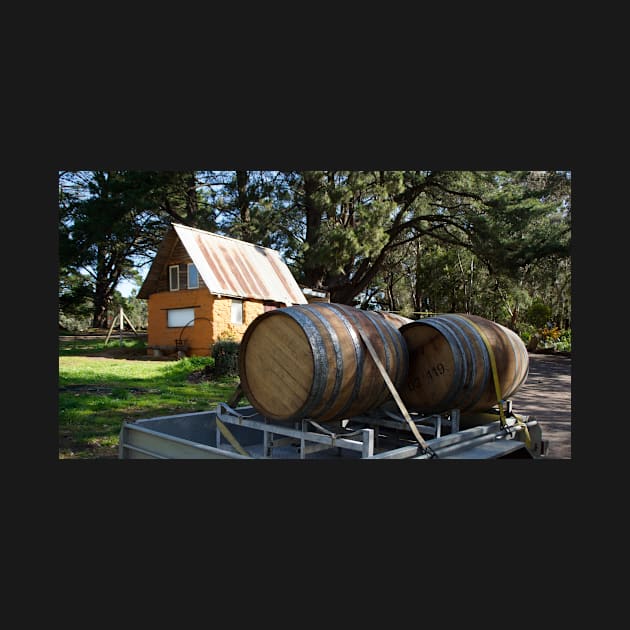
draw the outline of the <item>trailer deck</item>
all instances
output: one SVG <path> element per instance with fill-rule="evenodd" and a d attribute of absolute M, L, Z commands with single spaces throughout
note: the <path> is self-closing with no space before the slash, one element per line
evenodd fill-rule
<path fill-rule="evenodd" d="M 380 408 L 363 415 L 332 423 L 319 423 L 306 419 L 290 422 L 274 422 L 262 416 L 250 406 L 233 409 L 225 403 L 219 403 L 214 410 L 153 418 L 123 423 L 120 433 L 119 459 L 253 459 L 257 460 L 358 459 L 473 459 L 536 458 L 545 456 L 547 444 L 534 417 L 518 418 L 510 413 L 503 427 L 498 420 L 461 430 L 459 410 L 425 416 L 414 414 L 413 421 L 416 428 L 425 439 L 428 451 L 417 441 L 404 418 L 387 407 Z"/>

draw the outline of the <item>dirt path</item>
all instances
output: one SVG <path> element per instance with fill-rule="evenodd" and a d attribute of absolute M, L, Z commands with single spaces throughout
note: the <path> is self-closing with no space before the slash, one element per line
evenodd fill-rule
<path fill-rule="evenodd" d="M 549 441 L 548 459 L 571 459 L 571 358 L 557 355 L 529 353 L 530 362 L 528 378 L 523 386 L 511 397 L 513 404 L 513 411 L 520 415 L 534 416 L 542 427 L 543 438 Z"/>

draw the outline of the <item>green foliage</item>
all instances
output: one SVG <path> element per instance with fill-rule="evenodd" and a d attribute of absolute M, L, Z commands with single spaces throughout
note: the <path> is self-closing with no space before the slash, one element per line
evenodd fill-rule
<path fill-rule="evenodd" d="M 212 409 L 217 402 L 227 401 L 234 391 L 235 381 L 229 378 L 191 382 L 187 377 L 204 366 L 212 364 L 212 357 L 191 357 L 177 361 L 140 360 L 137 354 L 134 361 L 98 357 L 97 345 L 102 348 L 102 341 L 79 341 L 60 343 L 58 409 L 59 459 L 116 458 L 120 429 L 123 421 Z M 89 352 L 96 353 L 96 357 L 89 356 Z"/>
<path fill-rule="evenodd" d="M 114 289 L 120 278 L 131 278 L 141 262 L 151 261 L 169 223 L 173 220 L 203 229 L 219 232 L 280 250 L 298 282 L 330 291 L 331 300 L 349 304 L 357 301 L 362 307 L 420 311 L 426 297 L 433 312 L 471 312 L 516 327 L 529 322 L 526 313 L 534 297 L 552 309 L 548 319 L 563 327 L 570 326 L 571 300 L 571 173 L 562 171 L 321 171 L 196 171 L 192 172 L 110 171 L 67 172 L 60 176 L 59 204 L 60 302 L 62 324 L 82 330 L 85 308 L 94 314 L 92 326 L 103 326 L 103 319 L 118 298 Z M 146 326 L 146 301 L 123 304 L 126 314 L 141 327 Z"/>
<path fill-rule="evenodd" d="M 167 373 L 174 379 L 182 381 L 186 379 L 191 373 L 203 370 L 213 369 L 215 365 L 215 361 L 214 357 L 208 356 L 195 356 L 191 357 L 185 357 L 175 362 L 170 363 L 166 369 Z"/>
<path fill-rule="evenodd" d="M 92 319 L 91 314 L 86 314 L 83 316 L 75 315 L 60 311 L 59 316 L 59 326 L 64 330 L 70 333 L 77 333 L 86 332 L 91 327 Z"/>
<path fill-rule="evenodd" d="M 215 373 L 217 377 L 234 376 L 238 376 L 239 372 L 238 357 L 239 355 L 240 343 L 231 339 L 220 339 L 212 346 L 212 357 L 214 360 Z"/>
<path fill-rule="evenodd" d="M 214 358 L 210 356 L 195 356 L 191 357 L 186 357 L 178 362 L 183 365 L 190 371 L 197 371 L 208 368 L 213 368 L 215 364 Z"/>
<path fill-rule="evenodd" d="M 60 279 L 59 293 L 61 311 L 67 314 L 70 307 L 76 307 L 78 292 L 88 292 L 92 305 L 93 327 L 106 327 L 107 308 L 111 305 L 115 289 L 120 279 L 134 276 L 136 265 L 145 261 L 164 233 L 165 223 L 160 215 L 152 212 L 157 202 L 156 191 L 148 188 L 146 175 L 132 171 L 79 171 L 60 174 L 59 188 L 60 228 L 59 233 Z M 68 286 L 67 278 L 83 278 L 83 285 Z"/>
<path fill-rule="evenodd" d="M 120 340 L 113 332 L 107 344 L 101 337 L 93 339 L 73 339 L 69 341 L 60 341 L 59 346 L 59 356 L 97 356 L 107 350 L 115 349 L 116 352 L 128 355 L 145 355 L 146 343 L 143 339 L 132 337 L 124 337 L 120 345 Z"/>
<path fill-rule="evenodd" d="M 496 185 L 487 197 L 485 213 L 491 221 L 495 252 L 487 251 L 489 258 L 495 262 L 494 267 L 513 272 L 538 259 L 553 256 L 569 256 L 569 222 L 563 219 L 563 207 L 561 202 L 556 196 L 551 194 L 550 182 L 552 178 L 550 173 L 534 177 L 534 173 L 520 172 L 498 173 Z"/>
<path fill-rule="evenodd" d="M 111 320 L 119 314 L 119 310 L 121 306 L 127 319 L 131 322 L 136 331 L 147 330 L 148 326 L 148 302 L 137 298 L 135 290 L 132 290 L 130 297 L 124 297 L 117 291 L 114 293 L 109 310 L 109 315 Z M 125 330 L 131 330 L 127 321 L 123 317 Z M 118 320 L 115 328 L 119 327 Z"/>
<path fill-rule="evenodd" d="M 110 394 L 113 399 L 126 400 L 130 398 L 131 394 L 128 388 L 120 387 L 113 387 Z"/>
<path fill-rule="evenodd" d="M 571 351 L 571 329 L 566 329 L 562 330 L 555 326 L 545 326 L 538 329 L 538 333 L 541 338 L 540 347 L 546 349 L 553 349 L 557 351 Z"/>
<path fill-rule="evenodd" d="M 560 331 L 560 335 L 555 343 L 555 349 L 558 351 L 563 351 L 570 352 L 572 349 L 572 340 L 571 329 L 564 329 Z"/>
<path fill-rule="evenodd" d="M 526 321 L 541 329 L 551 318 L 551 308 L 539 300 L 534 300 L 526 312 L 525 317 Z"/>
<path fill-rule="evenodd" d="M 526 323 L 522 323 L 519 327 L 519 334 L 521 339 L 526 346 L 530 342 L 532 335 L 536 333 L 536 327 L 531 324 Z"/>
<path fill-rule="evenodd" d="M 529 323 L 522 323 L 519 327 L 519 333 L 520 337 L 527 347 L 534 334 L 538 336 L 539 341 L 536 347 L 538 349 L 550 350 L 551 349 L 560 352 L 571 352 L 572 348 L 571 339 L 571 329 L 560 329 L 555 326 L 549 327 L 545 326 L 539 327 Z"/>

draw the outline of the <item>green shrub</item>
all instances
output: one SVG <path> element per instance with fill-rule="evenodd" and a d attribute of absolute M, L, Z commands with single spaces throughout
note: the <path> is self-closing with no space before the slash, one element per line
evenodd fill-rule
<path fill-rule="evenodd" d="M 538 328 L 543 328 L 551 318 L 551 308 L 539 300 L 535 300 L 527 310 L 524 318 L 531 324 Z"/>
<path fill-rule="evenodd" d="M 519 327 L 519 334 L 521 338 L 526 346 L 530 341 L 532 336 L 536 330 L 535 326 L 526 323 L 522 323 Z"/>
<path fill-rule="evenodd" d="M 131 395 L 129 389 L 122 387 L 114 387 L 111 392 L 111 396 L 113 399 L 124 400 L 128 399 Z"/>
<path fill-rule="evenodd" d="M 88 331 L 91 325 L 92 319 L 90 315 L 82 316 L 84 317 L 73 315 L 66 315 L 63 313 L 59 313 L 59 324 L 60 328 L 71 333 L 83 333 Z M 60 334 L 65 334 L 60 331 Z"/>
<path fill-rule="evenodd" d="M 530 326 L 522 326 L 520 333 L 521 338 L 527 346 L 534 334 L 538 337 L 539 341 L 537 345 L 538 349 L 553 350 L 560 352 L 571 352 L 572 348 L 571 339 L 571 329 L 560 329 L 554 326 L 550 327 L 545 326 L 537 328 Z"/>
<path fill-rule="evenodd" d="M 560 330 L 555 327 L 551 329 L 544 329 L 546 333 L 546 342 L 544 347 L 552 347 L 555 351 L 566 352 L 571 352 L 572 348 L 571 337 L 571 329 L 566 329 Z"/>
<path fill-rule="evenodd" d="M 190 357 L 186 357 L 181 361 L 184 361 L 187 369 L 189 368 L 192 371 L 197 371 L 202 370 L 208 367 L 213 368 L 215 364 L 214 358 L 210 356 L 194 356 Z"/>
<path fill-rule="evenodd" d="M 238 358 L 240 343 L 232 339 L 220 339 L 213 345 L 212 352 L 212 357 L 214 360 L 215 374 L 217 377 L 230 376 L 238 376 L 239 373 Z"/>
<path fill-rule="evenodd" d="M 203 370 L 207 367 L 211 368 L 214 367 L 214 358 L 207 356 L 195 356 L 191 357 L 185 357 L 177 361 L 171 363 L 164 368 L 166 373 L 171 377 L 180 381 L 184 381 L 191 373 Z"/>
<path fill-rule="evenodd" d="M 571 352 L 571 342 L 569 341 L 558 341 L 555 346 L 555 350 L 559 352 Z"/>

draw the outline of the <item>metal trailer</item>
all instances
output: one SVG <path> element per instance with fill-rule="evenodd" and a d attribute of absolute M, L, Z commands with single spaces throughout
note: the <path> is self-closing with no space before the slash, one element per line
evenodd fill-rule
<path fill-rule="evenodd" d="M 272 422 L 248 406 L 234 409 L 220 402 L 215 410 L 159 417 L 123 423 L 120 432 L 119 459 L 229 459 L 294 460 L 350 458 L 359 459 L 465 459 L 540 458 L 546 454 L 548 445 L 535 418 L 531 416 L 520 418 L 512 414 L 509 400 L 504 425 L 498 419 L 460 430 L 460 410 L 426 416 L 414 414 L 412 420 L 429 448 L 425 449 L 415 437 L 406 420 L 390 406 L 386 405 L 363 415 L 324 425 L 305 418 L 294 422 Z"/>

